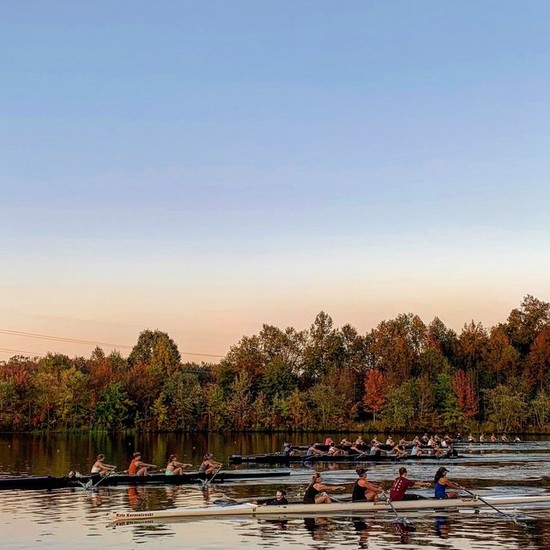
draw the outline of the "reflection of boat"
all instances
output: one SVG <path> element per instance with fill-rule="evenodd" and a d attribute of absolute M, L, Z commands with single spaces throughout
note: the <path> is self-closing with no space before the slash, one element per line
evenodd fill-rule
<path fill-rule="evenodd" d="M 282 464 L 312 462 L 341 462 L 345 463 L 352 462 L 391 462 L 413 460 L 426 460 L 430 461 L 437 460 L 463 458 L 452 452 L 448 452 L 439 457 L 432 454 L 423 454 L 419 456 L 405 455 L 406 456 L 388 455 L 371 455 L 367 453 L 359 453 L 344 455 L 329 455 L 325 454 L 305 456 L 287 456 L 282 453 L 251 455 L 232 455 L 228 457 L 229 464 L 255 463 L 262 464 Z"/>
<path fill-rule="evenodd" d="M 213 475 L 207 475 L 203 473 L 185 473 L 181 475 L 167 476 L 163 474 L 153 474 L 146 476 L 132 476 L 124 474 L 113 474 L 103 478 L 86 476 L 78 477 L 55 477 L 51 476 L 37 477 L 32 476 L 24 477 L 0 477 L 0 490 L 18 489 L 32 489 L 36 490 L 43 489 L 49 490 L 53 489 L 85 486 L 92 488 L 96 486 L 141 485 L 167 484 L 176 485 L 200 483 L 212 479 L 214 483 L 251 480 L 289 476 L 290 471 L 241 470 L 239 471 L 223 471 Z"/>
<path fill-rule="evenodd" d="M 312 515 L 363 513 L 383 511 L 394 512 L 387 501 L 371 502 L 333 502 L 329 504 L 310 504 L 298 503 L 279 506 L 265 506 L 249 503 L 220 506 L 219 505 L 190 508 L 180 508 L 158 511 L 130 512 L 116 512 L 111 515 L 111 519 L 116 522 L 161 520 L 175 518 L 213 517 L 224 516 L 272 516 L 283 517 L 297 515 Z M 407 511 L 476 508 L 487 506 L 499 506 L 539 504 L 545 504 L 550 506 L 550 494 L 539 496 L 487 497 L 482 500 L 477 497 L 452 499 L 425 499 L 396 501 L 391 503 L 396 510 Z"/>

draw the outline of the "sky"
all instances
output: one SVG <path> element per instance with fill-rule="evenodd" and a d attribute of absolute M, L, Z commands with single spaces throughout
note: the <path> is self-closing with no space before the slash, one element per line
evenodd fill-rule
<path fill-rule="evenodd" d="M 160 329 L 174 338 L 185 361 L 216 361 L 244 336 L 258 333 L 264 323 L 306 330 L 320 311 L 328 312 L 337 327 L 349 323 L 364 333 L 401 313 L 416 313 L 428 324 L 435 316 L 457 331 L 472 320 L 488 327 L 503 321 L 527 294 L 550 302 L 550 76 L 549 3 L 544 0 L 443 2 L 432 0 L 265 1 L 99 0 L 91 2 L 27 0 L 1 3 L 0 16 L 0 254 L 0 361 L 17 354 L 62 353 L 89 356 L 96 344 L 128 354 L 143 329 Z"/>

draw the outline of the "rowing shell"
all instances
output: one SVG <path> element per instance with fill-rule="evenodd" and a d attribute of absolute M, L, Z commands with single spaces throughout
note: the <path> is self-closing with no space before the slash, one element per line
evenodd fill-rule
<path fill-rule="evenodd" d="M 0 477 L 0 490 L 21 489 L 39 490 L 44 489 L 48 490 L 64 488 L 86 486 L 89 482 L 92 488 L 97 485 L 103 487 L 125 485 L 145 485 L 162 484 L 179 485 L 205 482 L 212 479 L 217 483 L 285 477 L 290 475 L 290 471 L 282 470 L 236 470 L 232 471 L 223 471 L 216 474 L 208 475 L 201 473 L 192 472 L 169 476 L 162 474 L 153 474 L 145 476 L 134 476 L 123 474 L 114 474 L 101 478 L 97 476 L 84 476 L 77 478 L 46 476 L 42 477 L 28 476 L 20 476 Z"/>
<path fill-rule="evenodd" d="M 185 518 L 229 516 L 255 516 L 272 515 L 283 516 L 301 514 L 347 513 L 354 512 L 393 511 L 388 501 L 371 502 L 334 502 L 326 504 L 308 504 L 302 503 L 274 506 L 265 506 L 249 503 L 221 506 L 207 506 L 192 508 L 178 508 L 169 510 L 140 512 L 116 512 L 111 515 L 111 521 L 119 521 L 160 520 L 174 518 Z M 537 496 L 488 497 L 481 500 L 475 497 L 471 498 L 445 499 L 429 499 L 394 501 L 392 506 L 397 510 L 409 511 L 422 510 L 433 510 L 455 508 L 478 508 L 487 505 L 498 506 L 540 504 L 546 504 L 550 506 L 550 495 Z"/>

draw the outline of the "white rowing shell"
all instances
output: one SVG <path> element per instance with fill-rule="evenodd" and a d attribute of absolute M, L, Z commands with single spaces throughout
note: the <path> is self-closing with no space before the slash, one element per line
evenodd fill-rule
<path fill-rule="evenodd" d="M 249 503 L 221 506 L 207 506 L 192 508 L 179 508 L 159 511 L 137 512 L 116 512 L 111 515 L 111 520 L 116 521 L 139 520 L 215 516 L 245 516 L 274 515 L 281 516 L 297 514 L 311 514 L 336 513 L 384 511 L 392 511 L 388 502 L 383 501 L 377 502 L 336 502 L 325 504 L 313 504 L 295 503 L 286 505 L 266 506 Z M 477 498 L 460 498 L 458 499 L 428 499 L 396 501 L 392 503 L 396 510 L 430 510 L 454 508 L 478 508 L 486 505 L 483 501 Z M 539 496 L 487 497 L 482 500 L 493 506 L 523 505 L 544 503 L 550 505 L 550 495 L 543 495 Z"/>

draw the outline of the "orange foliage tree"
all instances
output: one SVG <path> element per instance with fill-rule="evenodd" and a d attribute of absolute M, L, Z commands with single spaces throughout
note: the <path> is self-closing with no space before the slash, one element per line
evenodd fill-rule
<path fill-rule="evenodd" d="M 368 372 L 365 377 L 363 402 L 367 411 L 372 413 L 374 420 L 376 420 L 376 416 L 382 409 L 387 400 L 387 396 L 385 391 L 386 383 L 384 375 L 380 370 L 375 369 Z"/>
<path fill-rule="evenodd" d="M 451 382 L 451 386 L 457 397 L 457 403 L 466 418 L 472 418 L 478 413 L 478 399 L 475 392 L 474 385 L 470 377 L 462 370 L 458 370 L 454 375 Z"/>

